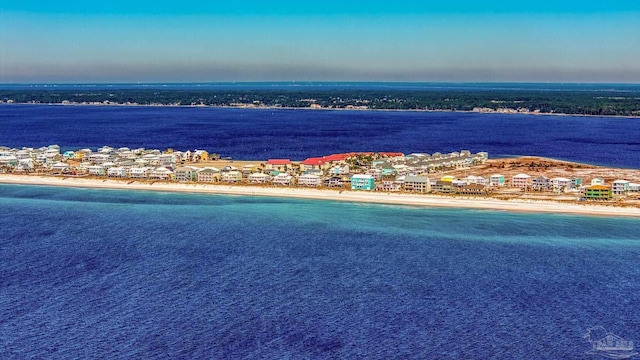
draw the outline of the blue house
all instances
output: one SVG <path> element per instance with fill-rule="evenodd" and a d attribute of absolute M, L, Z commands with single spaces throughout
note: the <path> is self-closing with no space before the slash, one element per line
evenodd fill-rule
<path fill-rule="evenodd" d="M 354 190 L 370 190 L 368 191 L 374 190 L 375 186 L 375 180 L 372 175 L 354 174 L 351 179 L 351 189 Z"/>

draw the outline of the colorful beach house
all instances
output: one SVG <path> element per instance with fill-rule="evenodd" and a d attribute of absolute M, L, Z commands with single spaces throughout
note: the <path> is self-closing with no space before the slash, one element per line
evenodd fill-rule
<path fill-rule="evenodd" d="M 489 182 L 490 186 L 496 187 L 505 185 L 505 182 L 504 175 L 500 174 L 495 174 L 490 177 Z"/>
<path fill-rule="evenodd" d="M 612 188 L 602 185 L 592 185 L 592 186 L 585 188 L 585 198 L 592 200 L 608 200 L 612 198 Z"/>
<path fill-rule="evenodd" d="M 521 188 L 526 188 L 532 185 L 532 179 L 530 175 L 524 174 L 518 174 L 512 177 L 512 187 Z"/>
<path fill-rule="evenodd" d="M 365 190 L 370 191 L 375 189 L 375 180 L 373 176 L 368 174 L 354 174 L 351 179 L 351 190 Z"/>

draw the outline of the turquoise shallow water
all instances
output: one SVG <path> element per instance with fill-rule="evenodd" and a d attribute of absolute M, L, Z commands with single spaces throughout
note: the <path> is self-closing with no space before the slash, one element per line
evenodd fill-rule
<path fill-rule="evenodd" d="M 340 358 L 523 358 L 532 359 L 585 358 L 590 345 L 582 336 L 589 327 L 599 325 L 629 340 L 640 341 L 640 220 L 636 219 L 438 209 L 301 200 L 0 185 L 0 353 L 9 358 Z"/>

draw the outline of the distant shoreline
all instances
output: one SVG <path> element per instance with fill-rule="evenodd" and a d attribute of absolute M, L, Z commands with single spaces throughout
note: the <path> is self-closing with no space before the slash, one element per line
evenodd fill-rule
<path fill-rule="evenodd" d="M 579 117 L 613 118 L 628 119 L 640 119 L 640 116 L 628 115 L 599 115 L 583 114 L 561 113 L 525 112 L 501 112 L 495 111 L 491 112 L 485 111 L 459 110 L 442 109 L 438 110 L 424 109 L 395 109 L 331 108 L 324 107 L 320 108 L 302 107 L 257 106 L 206 105 L 184 105 L 162 104 L 137 104 L 133 103 L 129 104 L 111 103 L 107 104 L 87 103 L 70 103 L 66 104 L 60 103 L 50 103 L 16 102 L 10 103 L 4 102 L 0 104 L 9 106 L 16 105 L 64 106 L 93 107 L 156 107 L 179 108 L 198 108 L 221 109 L 271 110 L 293 110 L 316 111 L 349 111 L 366 112 L 370 111 L 377 112 L 400 112 L 433 113 L 457 113 L 487 115 L 521 115 L 544 116 Z"/>
<path fill-rule="evenodd" d="M 384 204 L 433 208 L 458 208 L 484 210 L 532 213 L 548 213 L 616 217 L 625 217 L 640 218 L 640 208 L 634 207 L 622 207 L 576 203 L 564 203 L 555 201 L 533 200 L 507 200 L 479 198 L 469 196 L 461 197 L 414 194 L 319 189 L 311 188 L 297 188 L 221 185 L 216 184 L 184 183 L 170 183 L 158 182 L 152 183 L 106 179 L 98 179 L 21 175 L 0 174 L 0 184 L 55 186 L 83 188 L 127 190 L 140 190 L 147 191 L 225 195 L 277 197 Z"/>

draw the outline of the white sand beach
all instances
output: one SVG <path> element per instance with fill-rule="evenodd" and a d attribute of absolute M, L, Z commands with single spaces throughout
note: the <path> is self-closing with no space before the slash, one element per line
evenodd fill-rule
<path fill-rule="evenodd" d="M 283 197 L 309 199 L 402 205 L 411 206 L 459 208 L 510 211 L 517 212 L 554 213 L 606 216 L 640 217 L 640 208 L 634 207 L 620 207 L 609 205 L 600 205 L 592 203 L 569 203 L 550 201 L 524 200 L 501 200 L 492 198 L 445 196 L 415 194 L 316 189 L 312 188 L 286 188 L 217 184 L 197 184 L 157 182 L 153 183 L 127 180 L 101 179 L 44 176 L 26 175 L 14 175 L 0 174 L 0 183 L 12 184 L 58 186 L 104 189 L 143 190 L 149 191 L 203 193 L 208 194 Z"/>

